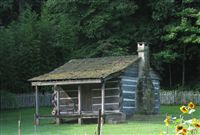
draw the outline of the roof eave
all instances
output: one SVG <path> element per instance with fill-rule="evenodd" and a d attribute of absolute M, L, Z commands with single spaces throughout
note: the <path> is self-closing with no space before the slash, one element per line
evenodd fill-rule
<path fill-rule="evenodd" d="M 102 79 L 100 78 L 98 79 L 83 79 L 69 80 L 64 80 L 50 81 L 32 81 L 31 84 L 33 86 L 49 86 L 60 85 L 64 85 L 79 84 L 85 84 L 98 83 L 102 83 Z"/>

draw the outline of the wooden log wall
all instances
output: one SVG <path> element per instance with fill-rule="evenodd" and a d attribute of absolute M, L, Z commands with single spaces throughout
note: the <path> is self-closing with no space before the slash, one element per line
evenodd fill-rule
<path fill-rule="evenodd" d="M 160 81 L 158 76 L 151 68 L 150 70 L 150 76 L 153 84 L 154 90 L 155 104 L 154 111 L 155 113 L 159 113 L 160 111 Z"/>
<path fill-rule="evenodd" d="M 158 76 L 151 68 L 150 71 L 150 76 L 153 84 L 154 90 L 154 101 L 155 99 L 154 113 L 156 113 L 156 114 L 160 112 L 160 81 Z"/>
<path fill-rule="evenodd" d="M 121 83 L 122 99 L 123 99 L 122 102 L 122 107 L 121 111 L 128 115 L 130 115 L 134 113 L 136 109 L 136 90 L 138 78 L 138 64 L 133 64 L 135 65 L 131 66 L 125 71 L 124 72 L 121 77 Z"/>
<path fill-rule="evenodd" d="M 60 91 L 60 114 L 62 115 L 72 113 L 77 113 L 78 109 L 78 86 L 72 85 L 74 86 L 70 85 L 72 86 L 69 85 L 69 86 L 62 87 Z"/>
<path fill-rule="evenodd" d="M 137 83 L 139 78 L 138 77 L 138 63 L 136 63 L 132 66 L 131 66 L 125 71 L 124 72 L 121 77 L 121 89 L 123 94 L 122 95 L 123 101 L 122 99 L 122 103 L 123 109 L 122 107 L 122 112 L 127 113 L 125 114 L 129 115 L 133 114 L 136 111 L 137 107 L 136 99 L 137 93 Z M 159 98 L 160 90 L 160 84 L 158 76 L 151 70 L 150 73 L 150 77 L 151 77 L 154 88 L 155 105 L 154 110 L 155 113 L 159 113 L 160 107 L 160 96 Z"/>
<path fill-rule="evenodd" d="M 119 79 L 116 78 L 106 82 L 105 89 L 105 112 L 119 112 L 120 110 L 120 94 Z M 93 88 L 92 91 L 92 110 L 95 111 L 99 111 L 97 110 L 101 109 L 101 87 L 97 88 Z"/>
<path fill-rule="evenodd" d="M 152 82 L 154 87 L 154 94 L 155 102 L 154 113 L 159 113 L 160 111 L 160 81 L 158 79 L 152 78 Z"/>

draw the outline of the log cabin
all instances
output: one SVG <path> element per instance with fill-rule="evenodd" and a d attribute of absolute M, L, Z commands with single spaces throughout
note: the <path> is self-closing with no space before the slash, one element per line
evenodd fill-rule
<path fill-rule="evenodd" d="M 33 78 L 29 80 L 34 88 L 35 87 L 36 110 L 35 112 L 36 120 L 36 124 L 39 124 L 39 120 L 43 118 L 39 113 L 38 92 L 40 87 L 51 86 L 53 90 L 52 98 L 52 102 L 53 106 L 51 115 L 56 118 L 56 122 L 59 124 L 61 119 L 65 117 L 76 117 L 80 124 L 84 118 L 93 118 L 97 117 L 99 108 L 101 112 L 105 119 L 103 121 L 108 122 L 124 121 L 127 116 L 132 116 L 137 110 L 137 86 L 138 80 L 142 75 L 144 65 L 149 59 L 148 53 L 149 47 L 143 42 L 137 43 L 138 50 L 138 55 L 120 56 L 115 56 L 96 58 L 73 59 L 63 65 L 48 73 Z M 149 72 L 153 87 L 154 99 L 155 104 L 153 109 L 155 114 L 159 113 L 160 103 L 159 94 L 160 88 L 160 84 L 158 76 L 151 68 Z"/>

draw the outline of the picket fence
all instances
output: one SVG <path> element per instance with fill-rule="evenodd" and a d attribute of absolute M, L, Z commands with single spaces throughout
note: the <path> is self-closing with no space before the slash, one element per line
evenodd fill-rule
<path fill-rule="evenodd" d="M 163 104 L 167 105 L 174 104 L 185 104 L 191 101 L 198 105 L 200 105 L 200 92 L 186 91 L 161 91 L 160 94 L 160 103 Z M 1 109 L 21 108 L 24 107 L 34 107 L 35 105 L 35 97 L 34 93 L 30 93 L 32 94 L 19 94 L 12 97 L 12 99 L 5 97 L 1 96 Z M 39 97 L 39 102 L 40 106 L 50 106 L 52 105 L 51 101 L 52 95 L 51 93 L 47 93 L 41 94 L 40 92 Z"/>

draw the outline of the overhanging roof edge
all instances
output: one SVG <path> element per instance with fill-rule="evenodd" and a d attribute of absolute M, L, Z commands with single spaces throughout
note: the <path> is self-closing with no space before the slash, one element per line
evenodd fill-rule
<path fill-rule="evenodd" d="M 37 81 L 31 82 L 31 85 L 34 86 L 50 86 L 59 85 L 63 85 L 78 84 L 84 84 L 97 83 L 101 83 L 102 81 L 102 79 L 84 79 L 80 80 L 69 80 L 55 81 Z"/>

